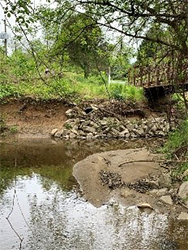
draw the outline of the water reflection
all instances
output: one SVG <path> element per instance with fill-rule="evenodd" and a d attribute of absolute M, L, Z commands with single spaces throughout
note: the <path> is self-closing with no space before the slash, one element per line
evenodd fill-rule
<path fill-rule="evenodd" d="M 57 185 L 53 184 L 48 192 L 43 188 L 41 176 L 33 174 L 32 178 L 28 179 L 19 177 L 16 182 L 15 188 L 17 193 L 17 198 L 15 202 L 15 206 L 11 217 L 11 221 L 19 235 L 24 238 L 22 249 L 37 250 L 35 249 L 46 250 L 66 249 L 77 250 L 82 250 L 86 249 L 90 250 L 138 249 L 150 249 L 154 250 L 159 248 L 161 237 L 160 235 L 164 234 L 168 226 L 168 216 L 155 213 L 148 214 L 142 213 L 135 207 L 126 208 L 119 206 L 107 205 L 97 208 L 81 199 L 75 192 L 63 192 Z M 15 249 L 18 249 L 19 243 L 18 239 L 7 223 L 5 218 L 7 214 L 11 209 L 12 203 L 6 203 L 6 207 L 4 206 L 6 199 L 12 197 L 12 189 L 9 189 L 1 202 L 1 230 L 0 249 L 3 250 L 11 249 L 11 246 L 15 246 Z"/>
<path fill-rule="evenodd" d="M 77 191 L 78 186 L 72 175 L 72 168 L 74 163 L 84 158 L 88 155 L 96 152 L 114 149 L 122 149 L 141 146 L 145 143 L 149 148 L 151 142 L 132 142 L 128 143 L 124 141 L 120 142 L 113 141 L 83 142 L 61 142 L 45 141 L 22 142 L 9 144 L 5 143 L 1 146 L 1 174 L 0 225 L 0 250 L 19 249 L 19 239 L 11 228 L 6 219 L 7 216 L 12 209 L 14 192 L 16 189 L 16 196 L 14 202 L 14 208 L 10 218 L 12 224 L 20 236 L 24 238 L 22 249 L 31 250 L 65 250 L 114 250 L 119 249 L 132 250 L 139 250 L 143 249 L 152 250 L 171 250 L 175 249 L 186 250 L 188 247 L 187 239 L 188 235 L 187 229 L 187 225 L 178 223 L 169 219 L 167 214 L 162 214 L 154 212 L 149 214 L 140 212 L 137 208 L 133 207 L 125 208 L 117 204 L 105 205 L 99 208 L 96 208 L 82 199 Z"/>

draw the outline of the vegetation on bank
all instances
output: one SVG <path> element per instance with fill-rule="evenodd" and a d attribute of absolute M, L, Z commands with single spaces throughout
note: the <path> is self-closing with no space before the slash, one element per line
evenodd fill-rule
<path fill-rule="evenodd" d="M 77 102 L 77 101 L 85 99 L 86 100 L 94 98 L 110 99 L 114 99 L 124 101 L 129 100 L 133 101 L 137 101 L 144 100 L 143 89 L 134 87 L 127 84 L 126 79 L 121 82 L 117 80 L 112 82 L 110 85 L 103 82 L 101 78 L 96 76 L 92 76 L 87 79 L 83 77 L 83 74 L 79 74 L 71 72 L 66 72 L 61 79 L 49 78 L 51 79 L 46 79 L 46 83 L 39 79 L 35 80 L 31 83 L 30 81 L 21 81 L 18 83 L 10 83 L 2 84 L 0 88 L 0 100 L 9 97 L 17 97 L 30 96 L 34 98 L 48 99 L 55 98 L 67 98 Z"/>
<path fill-rule="evenodd" d="M 170 133 L 168 138 L 162 150 L 162 152 L 166 154 L 167 158 L 172 160 L 175 164 L 175 168 L 172 172 L 172 176 L 174 180 L 181 180 L 188 181 L 188 176 L 183 176 L 183 174 L 187 169 L 188 171 L 188 119 L 186 119 L 181 125 L 180 127 L 175 130 L 175 131 Z"/>

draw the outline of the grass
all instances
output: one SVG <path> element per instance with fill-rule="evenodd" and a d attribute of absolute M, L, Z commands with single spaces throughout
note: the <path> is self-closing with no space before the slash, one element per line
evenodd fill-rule
<path fill-rule="evenodd" d="M 167 141 L 164 146 L 162 150 L 162 152 L 166 154 L 167 158 L 174 159 L 175 159 L 175 154 L 181 162 L 182 159 L 182 163 L 177 164 L 175 169 L 172 172 L 172 177 L 175 181 L 176 180 L 188 181 L 188 176 L 186 176 L 182 178 L 182 174 L 187 170 L 188 170 L 188 162 L 186 162 L 186 160 L 188 157 L 188 119 L 186 119 L 181 125 L 180 127 L 176 129 L 177 130 L 171 133 L 170 134 Z"/>
<path fill-rule="evenodd" d="M 175 131 L 170 133 L 167 141 L 164 146 L 163 151 L 163 152 L 167 154 L 168 158 L 173 158 L 174 156 L 174 152 L 175 152 L 182 147 L 187 146 L 188 148 L 188 119 L 186 119 L 180 126 L 180 127 L 175 130 Z"/>
<path fill-rule="evenodd" d="M 119 100 L 127 100 L 138 101 L 144 99 L 143 91 L 141 88 L 137 88 L 133 86 L 128 85 L 123 81 L 113 81 L 113 83 L 109 85 L 105 85 L 100 77 L 92 76 L 86 80 L 82 74 L 78 74 L 71 72 L 65 72 L 63 78 L 55 80 L 47 79 L 47 82 L 45 83 L 41 80 L 34 81 L 30 82 L 21 82 L 18 84 L 13 83 L 1 84 L 0 91 L 0 100 L 10 96 L 14 97 L 29 96 L 37 97 L 43 99 L 47 99 L 63 97 L 68 97 L 74 99 L 74 101 L 78 100 L 98 98 L 106 99 L 111 98 Z"/>

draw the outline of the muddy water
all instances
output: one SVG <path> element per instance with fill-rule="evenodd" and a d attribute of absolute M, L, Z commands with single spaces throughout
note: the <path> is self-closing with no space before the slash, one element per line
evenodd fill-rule
<path fill-rule="evenodd" d="M 42 250 L 110 250 L 122 249 L 131 250 L 139 250 L 143 249 L 152 250 L 171 250 L 175 249 L 188 250 L 188 225 L 170 219 L 169 214 L 161 214 L 157 212 L 148 213 L 142 212 L 135 207 L 123 207 L 112 201 L 98 208 L 85 201 L 80 194 L 78 185 L 72 174 L 72 167 L 78 161 L 93 153 L 99 152 L 107 150 L 122 149 L 145 146 L 153 147 L 154 141 L 143 141 L 131 142 L 117 141 L 79 142 L 75 141 L 71 143 L 65 141 L 57 142 L 49 140 L 42 140 L 26 141 L 23 140 L 18 142 L 2 142 L 0 148 L 1 148 L 0 189 L 0 250 L 7 250 L 11 249 Z M 7 219 L 9 215 L 9 222 Z"/>

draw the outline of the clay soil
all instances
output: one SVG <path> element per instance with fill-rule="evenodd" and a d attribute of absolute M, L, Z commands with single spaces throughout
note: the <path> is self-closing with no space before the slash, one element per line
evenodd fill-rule
<path fill-rule="evenodd" d="M 2 119 L 5 121 L 6 125 L 9 129 L 9 130 L 13 132 L 17 132 L 17 136 L 22 137 L 49 137 L 50 133 L 53 128 L 61 129 L 66 119 L 65 112 L 71 106 L 64 101 L 60 100 L 53 100 L 47 101 L 35 100 L 31 98 L 25 98 L 23 99 L 13 99 L 6 101 L 0 103 L 0 111 Z"/>

